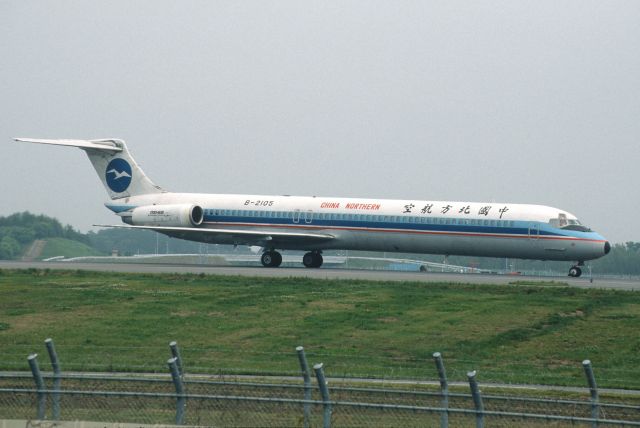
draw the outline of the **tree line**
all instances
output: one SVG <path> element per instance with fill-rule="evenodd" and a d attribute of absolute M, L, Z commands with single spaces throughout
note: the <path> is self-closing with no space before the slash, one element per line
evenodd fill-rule
<path fill-rule="evenodd" d="M 37 215 L 27 212 L 23 212 L 10 215 L 6 217 L 0 217 L 0 259 L 13 259 L 21 256 L 27 246 L 31 244 L 34 240 L 50 238 L 64 238 L 84 243 L 84 244 L 91 245 L 90 239 L 87 235 L 75 230 L 72 226 L 68 225 L 63 226 L 57 219 L 42 215 Z"/>
<path fill-rule="evenodd" d="M 97 232 L 91 231 L 85 234 L 76 230 L 71 225 L 62 225 L 57 219 L 44 215 L 38 215 L 27 212 L 21 212 L 4 217 L 0 216 L 0 259 L 9 260 L 19 258 L 34 240 L 52 238 L 63 238 L 83 243 L 106 255 L 111 254 L 112 250 L 118 250 L 119 254 L 124 255 L 162 253 L 198 253 L 204 251 L 200 244 L 192 242 L 169 238 L 151 231 L 133 230 L 104 229 Z"/>

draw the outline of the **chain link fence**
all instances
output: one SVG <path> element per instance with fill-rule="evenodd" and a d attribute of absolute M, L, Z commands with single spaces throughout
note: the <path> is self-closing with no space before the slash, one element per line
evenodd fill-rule
<path fill-rule="evenodd" d="M 31 373 L 0 373 L 0 420 L 32 421 L 37 420 L 204 426 L 230 426 L 358 427 L 365 426 L 397 427 L 452 426 L 542 427 L 553 426 L 640 426 L 640 395 L 600 398 L 590 362 L 582 362 L 590 392 L 574 399 L 546 396 L 547 390 L 502 394 L 485 394 L 478 385 L 475 372 L 469 372 L 466 392 L 459 385 L 452 389 L 448 383 L 442 357 L 439 353 L 433 354 L 439 376 L 439 385 L 410 389 L 403 385 L 372 387 L 364 380 L 346 379 L 332 379 L 327 383 L 322 363 L 309 368 L 303 348 L 297 348 L 301 377 L 297 378 L 255 376 L 251 379 L 226 378 L 219 376 L 185 375 L 177 344 L 171 343 L 172 358 L 167 361 L 169 374 L 155 375 L 62 374 L 52 342 L 46 343 L 54 372 L 41 373 L 35 354 L 28 357 Z"/>

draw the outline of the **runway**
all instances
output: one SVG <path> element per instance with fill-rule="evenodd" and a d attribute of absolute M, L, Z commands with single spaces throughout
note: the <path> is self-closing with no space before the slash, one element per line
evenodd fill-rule
<path fill-rule="evenodd" d="M 302 267 L 298 268 L 230 267 L 209 266 L 204 265 L 127 263 L 93 263 L 71 262 L 34 262 L 0 261 L 0 269 L 26 269 L 30 268 L 43 269 L 76 270 L 140 273 L 184 273 L 256 277 L 289 278 L 294 277 L 324 279 L 345 279 L 352 280 L 434 282 L 485 284 L 511 284 L 522 281 L 531 282 L 548 282 L 553 281 L 563 283 L 573 287 L 627 290 L 640 290 L 640 279 L 601 278 L 597 277 L 591 281 L 589 277 L 571 278 L 567 276 L 547 277 L 477 274 L 409 272 L 331 268 L 310 269 Z"/>

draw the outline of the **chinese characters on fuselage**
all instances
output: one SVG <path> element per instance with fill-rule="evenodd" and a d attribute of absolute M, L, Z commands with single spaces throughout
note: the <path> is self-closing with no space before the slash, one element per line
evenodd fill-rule
<path fill-rule="evenodd" d="M 432 214 L 434 209 L 441 214 L 446 214 L 450 213 L 462 215 L 475 215 L 487 217 L 494 208 L 492 205 L 486 205 L 473 208 L 471 205 L 464 205 L 456 206 L 449 204 L 437 206 L 433 203 L 428 203 L 417 209 L 416 214 L 418 211 L 422 214 Z M 416 208 L 416 204 L 412 202 L 405 205 L 402 211 L 403 214 L 410 213 L 414 213 L 413 209 Z M 503 217 L 509 210 L 508 206 L 505 206 L 497 210 L 499 214 L 499 219 L 502 219 Z"/>

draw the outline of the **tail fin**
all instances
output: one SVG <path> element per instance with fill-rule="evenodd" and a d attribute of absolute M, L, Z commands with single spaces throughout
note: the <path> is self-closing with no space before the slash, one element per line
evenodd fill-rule
<path fill-rule="evenodd" d="M 85 151 L 88 156 L 111 199 L 116 199 L 145 194 L 152 194 L 166 192 L 162 188 L 154 184 L 145 174 L 130 154 L 124 141 L 117 139 L 83 140 L 55 140 L 20 138 L 15 138 L 15 141 L 66 146 L 77 147 Z"/>

